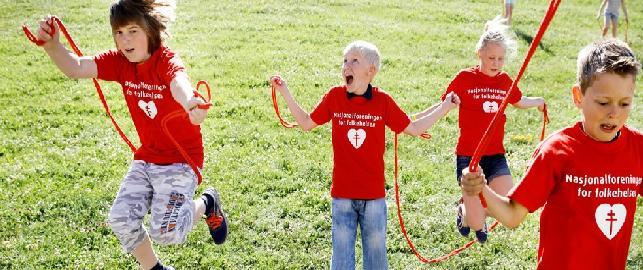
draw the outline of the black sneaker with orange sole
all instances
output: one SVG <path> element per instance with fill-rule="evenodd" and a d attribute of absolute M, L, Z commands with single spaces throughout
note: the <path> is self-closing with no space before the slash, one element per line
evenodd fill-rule
<path fill-rule="evenodd" d="M 209 188 L 204 191 L 203 195 L 208 196 L 213 199 L 214 204 L 212 208 L 211 206 L 209 213 L 206 209 L 205 220 L 209 230 L 211 236 L 215 244 L 222 244 L 225 242 L 228 232 L 227 224 L 227 220 L 224 212 L 223 212 L 219 194 L 214 188 Z"/>

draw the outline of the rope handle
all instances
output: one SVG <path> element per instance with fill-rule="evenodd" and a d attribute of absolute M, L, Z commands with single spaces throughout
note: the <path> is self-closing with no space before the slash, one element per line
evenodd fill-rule
<path fill-rule="evenodd" d="M 185 111 L 181 109 L 173 112 L 164 117 L 161 121 L 161 127 L 166 136 L 167 136 L 177 149 L 181 155 L 193 170 L 197 177 L 199 186 L 201 183 L 203 178 L 201 173 L 196 164 L 182 146 L 178 142 L 174 137 L 170 131 L 168 127 L 168 122 L 176 118 L 190 118 Z M 198 108 L 207 110 L 212 107 L 211 98 L 211 89 L 207 81 L 203 80 L 199 80 L 197 84 L 196 89 L 194 92 L 195 96 L 203 99 L 207 103 L 197 105 Z M 207 88 L 208 99 L 206 99 L 197 91 L 202 84 Z"/>
<path fill-rule="evenodd" d="M 42 40 L 39 40 L 29 29 L 24 23 L 22 26 L 23 31 L 29 40 L 33 43 L 39 46 L 43 46 L 46 42 Z M 55 33 L 55 29 L 54 22 L 52 21 L 48 21 L 45 23 L 50 27 L 50 31 L 42 30 L 44 31 L 53 38 L 53 37 Z M 52 20 L 55 20 L 54 19 L 59 21 L 57 17 L 52 17 Z"/>
<path fill-rule="evenodd" d="M 195 108 L 204 109 L 202 110 L 207 110 L 214 105 L 211 102 L 211 89 L 207 81 L 201 80 L 200 79 L 197 83 L 196 88 L 194 91 L 194 97 L 197 97 L 202 99 L 206 102 L 203 104 L 197 104 Z M 200 94 L 198 90 L 201 85 L 204 85 L 206 88 L 208 97 L 207 99 Z M 191 108 L 191 110 L 194 109 L 194 108 Z"/>
<path fill-rule="evenodd" d="M 277 116 L 279 120 L 281 125 L 286 128 L 293 128 L 298 126 L 299 125 L 295 123 L 291 123 L 283 119 L 283 118 L 280 113 L 276 95 L 276 88 L 272 85 L 271 90 L 272 100 L 274 109 Z M 282 85 L 283 81 L 280 77 L 276 76 L 275 80 L 278 85 Z"/>

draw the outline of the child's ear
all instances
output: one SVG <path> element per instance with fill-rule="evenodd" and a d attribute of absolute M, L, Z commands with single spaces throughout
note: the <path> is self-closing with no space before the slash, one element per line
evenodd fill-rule
<path fill-rule="evenodd" d="M 376 69 L 375 65 L 370 65 L 369 69 L 369 73 L 372 77 L 373 76 L 377 73 L 377 69 Z"/>
<path fill-rule="evenodd" d="M 576 84 L 571 89 L 573 101 L 575 105 L 577 108 L 581 108 L 581 102 L 583 95 L 582 91 L 581 90 L 580 85 Z"/>

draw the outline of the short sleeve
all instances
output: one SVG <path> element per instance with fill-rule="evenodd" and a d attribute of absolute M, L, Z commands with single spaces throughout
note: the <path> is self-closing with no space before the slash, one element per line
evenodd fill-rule
<path fill-rule="evenodd" d="M 516 85 L 514 90 L 512 91 L 511 92 L 508 101 L 510 104 L 514 104 L 520 101 L 521 100 L 523 95 L 519 87 Z M 506 89 L 510 89 L 511 85 L 513 84 L 513 80 L 508 76 L 510 75 L 506 75 Z"/>
<path fill-rule="evenodd" d="M 185 68 L 183 63 L 181 59 L 177 54 L 173 52 L 168 49 L 165 49 L 162 54 L 159 62 L 158 69 L 158 73 L 163 82 L 169 85 L 174 78 L 175 78 L 177 74 L 181 72 L 185 72 Z"/>
<path fill-rule="evenodd" d="M 109 81 L 117 81 L 119 78 L 119 73 L 122 69 L 121 66 L 123 63 L 123 56 L 119 54 L 118 50 L 110 50 L 99 54 L 93 57 L 97 67 L 97 78 L 102 80 Z"/>
<path fill-rule="evenodd" d="M 556 168 L 558 163 L 552 151 L 543 150 L 542 144 L 533 154 L 531 164 L 527 170 L 521 182 L 510 191 L 508 197 L 526 207 L 531 213 L 543 206 L 547 201 L 556 184 L 557 170 Z"/>
<path fill-rule="evenodd" d="M 384 118 L 385 123 L 390 129 L 396 133 L 399 133 L 405 130 L 410 123 L 410 120 L 408 116 L 398 105 L 390 95 L 386 94 L 385 97 L 387 98 L 386 105 L 385 120 Z"/>
<path fill-rule="evenodd" d="M 318 125 L 322 125 L 326 123 L 331 120 L 331 114 L 329 106 L 329 100 L 331 96 L 332 92 L 332 89 L 326 93 L 320 100 L 318 103 L 314 108 L 310 115 L 311 119 Z"/>

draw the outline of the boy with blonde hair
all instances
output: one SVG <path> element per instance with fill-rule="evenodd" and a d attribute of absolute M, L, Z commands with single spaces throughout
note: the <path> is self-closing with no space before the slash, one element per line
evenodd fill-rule
<path fill-rule="evenodd" d="M 300 127 L 307 131 L 332 120 L 332 137 L 334 164 L 331 190 L 332 202 L 332 248 L 331 269 L 355 269 L 355 244 L 358 225 L 361 231 L 364 269 L 387 269 L 386 240 L 387 209 L 385 199 L 384 155 L 385 147 L 385 125 L 397 133 L 403 132 L 416 136 L 420 135 L 435 123 L 438 119 L 457 106 L 459 100 L 455 94 L 450 94 L 448 99 L 425 110 L 424 116 L 412 122 L 388 93 L 370 84 L 380 68 L 380 55 L 376 45 L 363 41 L 356 41 L 345 47 L 342 71 L 345 85 L 332 87 L 316 106 L 311 115 L 304 111 L 294 99 L 287 86 L 286 82 L 277 76 L 271 78 L 270 82 L 282 95 Z"/>
<path fill-rule="evenodd" d="M 521 183 L 514 187 L 506 197 L 493 192 L 486 184 L 480 169 L 475 173 L 463 171 L 462 186 L 463 191 L 472 197 L 482 192 L 489 210 L 501 223 L 510 228 L 517 227 L 527 215 L 544 206 L 540 219 L 540 241 L 538 251 L 538 269 L 625 269 L 636 209 L 637 196 L 643 195 L 643 133 L 625 124 L 634 101 L 635 82 L 640 66 L 631 49 L 624 42 L 612 39 L 594 42 L 579 52 L 577 82 L 572 88 L 573 103 L 581 110 L 582 118 L 580 122 L 554 133 L 541 143 L 532 156 L 532 161 Z"/>

